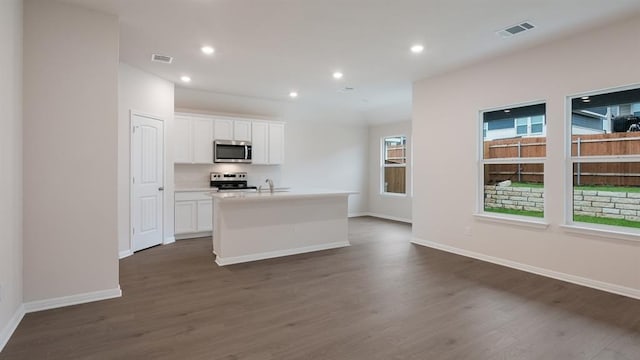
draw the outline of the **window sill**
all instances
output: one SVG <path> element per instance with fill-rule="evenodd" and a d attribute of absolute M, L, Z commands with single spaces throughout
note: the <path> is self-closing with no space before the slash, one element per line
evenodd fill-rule
<path fill-rule="evenodd" d="M 484 213 L 476 213 L 472 215 L 480 221 L 484 221 L 488 222 L 505 224 L 528 228 L 541 229 L 543 230 L 548 228 L 549 224 L 542 220 L 536 220 L 530 219 L 523 217 L 509 217 L 503 216 L 491 215 Z"/>
<path fill-rule="evenodd" d="M 404 194 L 398 193 L 393 193 L 383 192 L 379 194 L 383 196 L 396 197 L 400 198 L 407 197 L 407 195 L 405 192 Z"/>
<path fill-rule="evenodd" d="M 566 224 L 561 226 L 565 232 L 582 235 L 594 236 L 596 237 L 610 239 L 621 240 L 633 242 L 640 242 L 640 233 L 622 231 L 613 229 L 596 227 L 583 225 L 571 224 Z"/>

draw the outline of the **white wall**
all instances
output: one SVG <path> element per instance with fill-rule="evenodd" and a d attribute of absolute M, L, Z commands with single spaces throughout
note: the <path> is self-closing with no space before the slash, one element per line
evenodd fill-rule
<path fill-rule="evenodd" d="M 173 166 L 173 153 L 170 145 L 170 138 L 173 127 L 174 99 L 174 84 L 124 63 L 120 63 L 118 74 L 118 225 L 119 252 L 125 253 L 131 249 L 130 234 L 130 112 L 133 111 L 160 118 L 164 121 L 165 137 L 165 197 L 164 216 L 165 222 L 164 233 L 165 241 L 171 241 L 174 231 Z"/>
<path fill-rule="evenodd" d="M 22 241 L 22 0 L 7 0 L 0 2 L 0 64 L 0 123 L 0 182 L 0 228 L 2 232 L 0 240 L 0 352 L 19 319 L 19 310 L 23 300 Z"/>
<path fill-rule="evenodd" d="M 200 171 L 205 179 L 211 169 L 246 170 L 252 177 L 248 180 L 253 183 L 263 182 L 266 177 L 272 177 L 276 182 L 276 186 L 289 186 L 301 188 L 325 188 L 358 191 L 359 195 L 349 196 L 349 214 L 359 214 L 367 211 L 367 195 L 368 183 L 367 174 L 368 142 L 367 127 L 360 113 L 302 105 L 292 101 L 279 101 L 236 96 L 180 88 L 176 88 L 176 111 L 218 114 L 234 114 L 246 117 L 285 121 L 285 164 L 278 166 L 244 166 L 230 165 L 200 166 L 198 170 L 190 165 L 176 165 L 176 180 L 192 178 Z"/>
<path fill-rule="evenodd" d="M 412 216 L 412 204 L 411 187 L 412 189 L 411 174 L 412 170 L 411 163 L 412 156 L 411 121 L 399 122 L 373 126 L 369 127 L 369 158 L 368 162 L 369 186 L 368 204 L 371 215 L 407 222 L 411 222 Z M 406 170 L 407 182 L 407 195 L 395 195 L 381 194 L 382 170 L 382 163 L 381 138 L 394 135 L 403 135 L 407 136 L 407 166 Z"/>
<path fill-rule="evenodd" d="M 114 16 L 48 0 L 26 0 L 24 12 L 24 296 L 26 302 L 97 292 L 114 295 L 118 293 L 117 188 L 117 141 L 118 19 Z"/>
<path fill-rule="evenodd" d="M 414 187 L 413 219 L 413 235 L 420 241 L 430 241 L 442 245 L 531 266 L 548 271 L 576 276 L 640 296 L 640 247 L 637 242 L 618 240 L 604 236 L 585 236 L 568 233 L 559 226 L 564 223 L 565 135 L 565 97 L 572 94 L 640 82 L 640 68 L 637 60 L 640 56 L 640 47 L 627 45 L 637 43 L 637 35 L 640 31 L 640 17 L 636 16 L 599 29 L 584 32 L 579 35 L 489 60 L 449 73 L 417 82 L 414 86 L 413 113 L 414 163 Z M 549 229 L 541 230 L 480 221 L 472 216 L 476 209 L 478 144 L 479 140 L 479 110 L 546 99 L 548 141 L 545 180 L 546 216 L 550 224 Z M 451 135 L 452 123 L 460 130 Z"/>

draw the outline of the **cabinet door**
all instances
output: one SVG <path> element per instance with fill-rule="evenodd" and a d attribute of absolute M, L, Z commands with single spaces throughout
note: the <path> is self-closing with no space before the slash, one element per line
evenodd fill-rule
<path fill-rule="evenodd" d="M 215 119 L 214 126 L 214 140 L 233 140 L 234 121 L 229 119 Z"/>
<path fill-rule="evenodd" d="M 252 137 L 251 132 L 251 120 L 234 120 L 234 140 L 241 141 L 251 141 Z"/>
<path fill-rule="evenodd" d="M 192 233 L 197 232 L 197 201 L 175 201 L 175 234 L 179 234 Z"/>
<path fill-rule="evenodd" d="M 176 115 L 174 123 L 174 130 L 173 134 L 174 142 L 174 163 L 192 163 L 192 123 L 190 119 L 185 117 L 177 116 Z"/>
<path fill-rule="evenodd" d="M 252 126 L 252 164 L 268 164 L 268 129 L 269 123 L 262 121 L 253 121 Z"/>
<path fill-rule="evenodd" d="M 284 123 L 269 123 L 268 140 L 268 160 L 269 164 L 284 164 Z"/>
<path fill-rule="evenodd" d="M 213 142 L 214 122 L 210 119 L 192 119 L 193 127 L 193 163 L 205 163 L 209 164 L 213 163 Z"/>
<path fill-rule="evenodd" d="M 199 200 L 197 203 L 197 232 L 211 231 L 213 222 L 212 217 L 212 200 Z"/>

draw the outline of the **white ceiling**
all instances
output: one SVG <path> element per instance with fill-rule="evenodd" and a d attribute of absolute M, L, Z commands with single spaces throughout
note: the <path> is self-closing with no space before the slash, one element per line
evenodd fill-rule
<path fill-rule="evenodd" d="M 319 0 L 61 0 L 118 15 L 121 23 L 120 56 L 122 61 L 183 86 L 178 78 L 187 73 L 194 80 L 186 87 L 216 92 L 313 104 L 362 111 L 372 122 L 406 120 L 410 119 L 412 82 L 489 56 L 542 42 L 564 34 L 607 22 L 631 12 L 640 11 L 640 0 Z M 534 30 L 506 39 L 496 36 L 495 31 L 527 19 L 538 27 Z M 152 52 L 175 57 L 171 65 L 150 62 Z M 216 51 L 212 57 L 204 56 L 199 49 L 204 43 L 215 47 Z M 409 53 L 409 47 L 415 43 L 425 44 L 425 51 L 419 55 Z M 331 73 L 339 69 L 345 74 L 341 81 L 333 80 Z M 288 99 L 288 92 L 296 89 L 300 95 L 296 100 Z M 356 91 L 344 94 L 337 90 L 351 85 Z"/>

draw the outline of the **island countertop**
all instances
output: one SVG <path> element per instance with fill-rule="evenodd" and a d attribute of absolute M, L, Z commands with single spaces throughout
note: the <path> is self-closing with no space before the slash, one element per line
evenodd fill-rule
<path fill-rule="evenodd" d="M 213 192 L 209 193 L 213 200 L 213 250 L 216 257 L 215 262 L 220 266 L 277 257 L 349 246 L 348 231 L 348 196 L 358 192 L 339 190 L 313 189 L 293 189 L 289 191 L 279 190 L 272 193 L 268 191 L 256 192 Z"/>
<path fill-rule="evenodd" d="M 358 194 L 357 192 L 341 190 L 315 189 L 293 189 L 295 190 L 279 191 L 277 190 L 272 193 L 268 191 L 256 192 L 211 192 L 210 194 L 214 200 L 218 200 L 223 202 L 234 201 L 253 201 L 276 200 L 299 199 L 338 196 L 345 196 Z"/>

